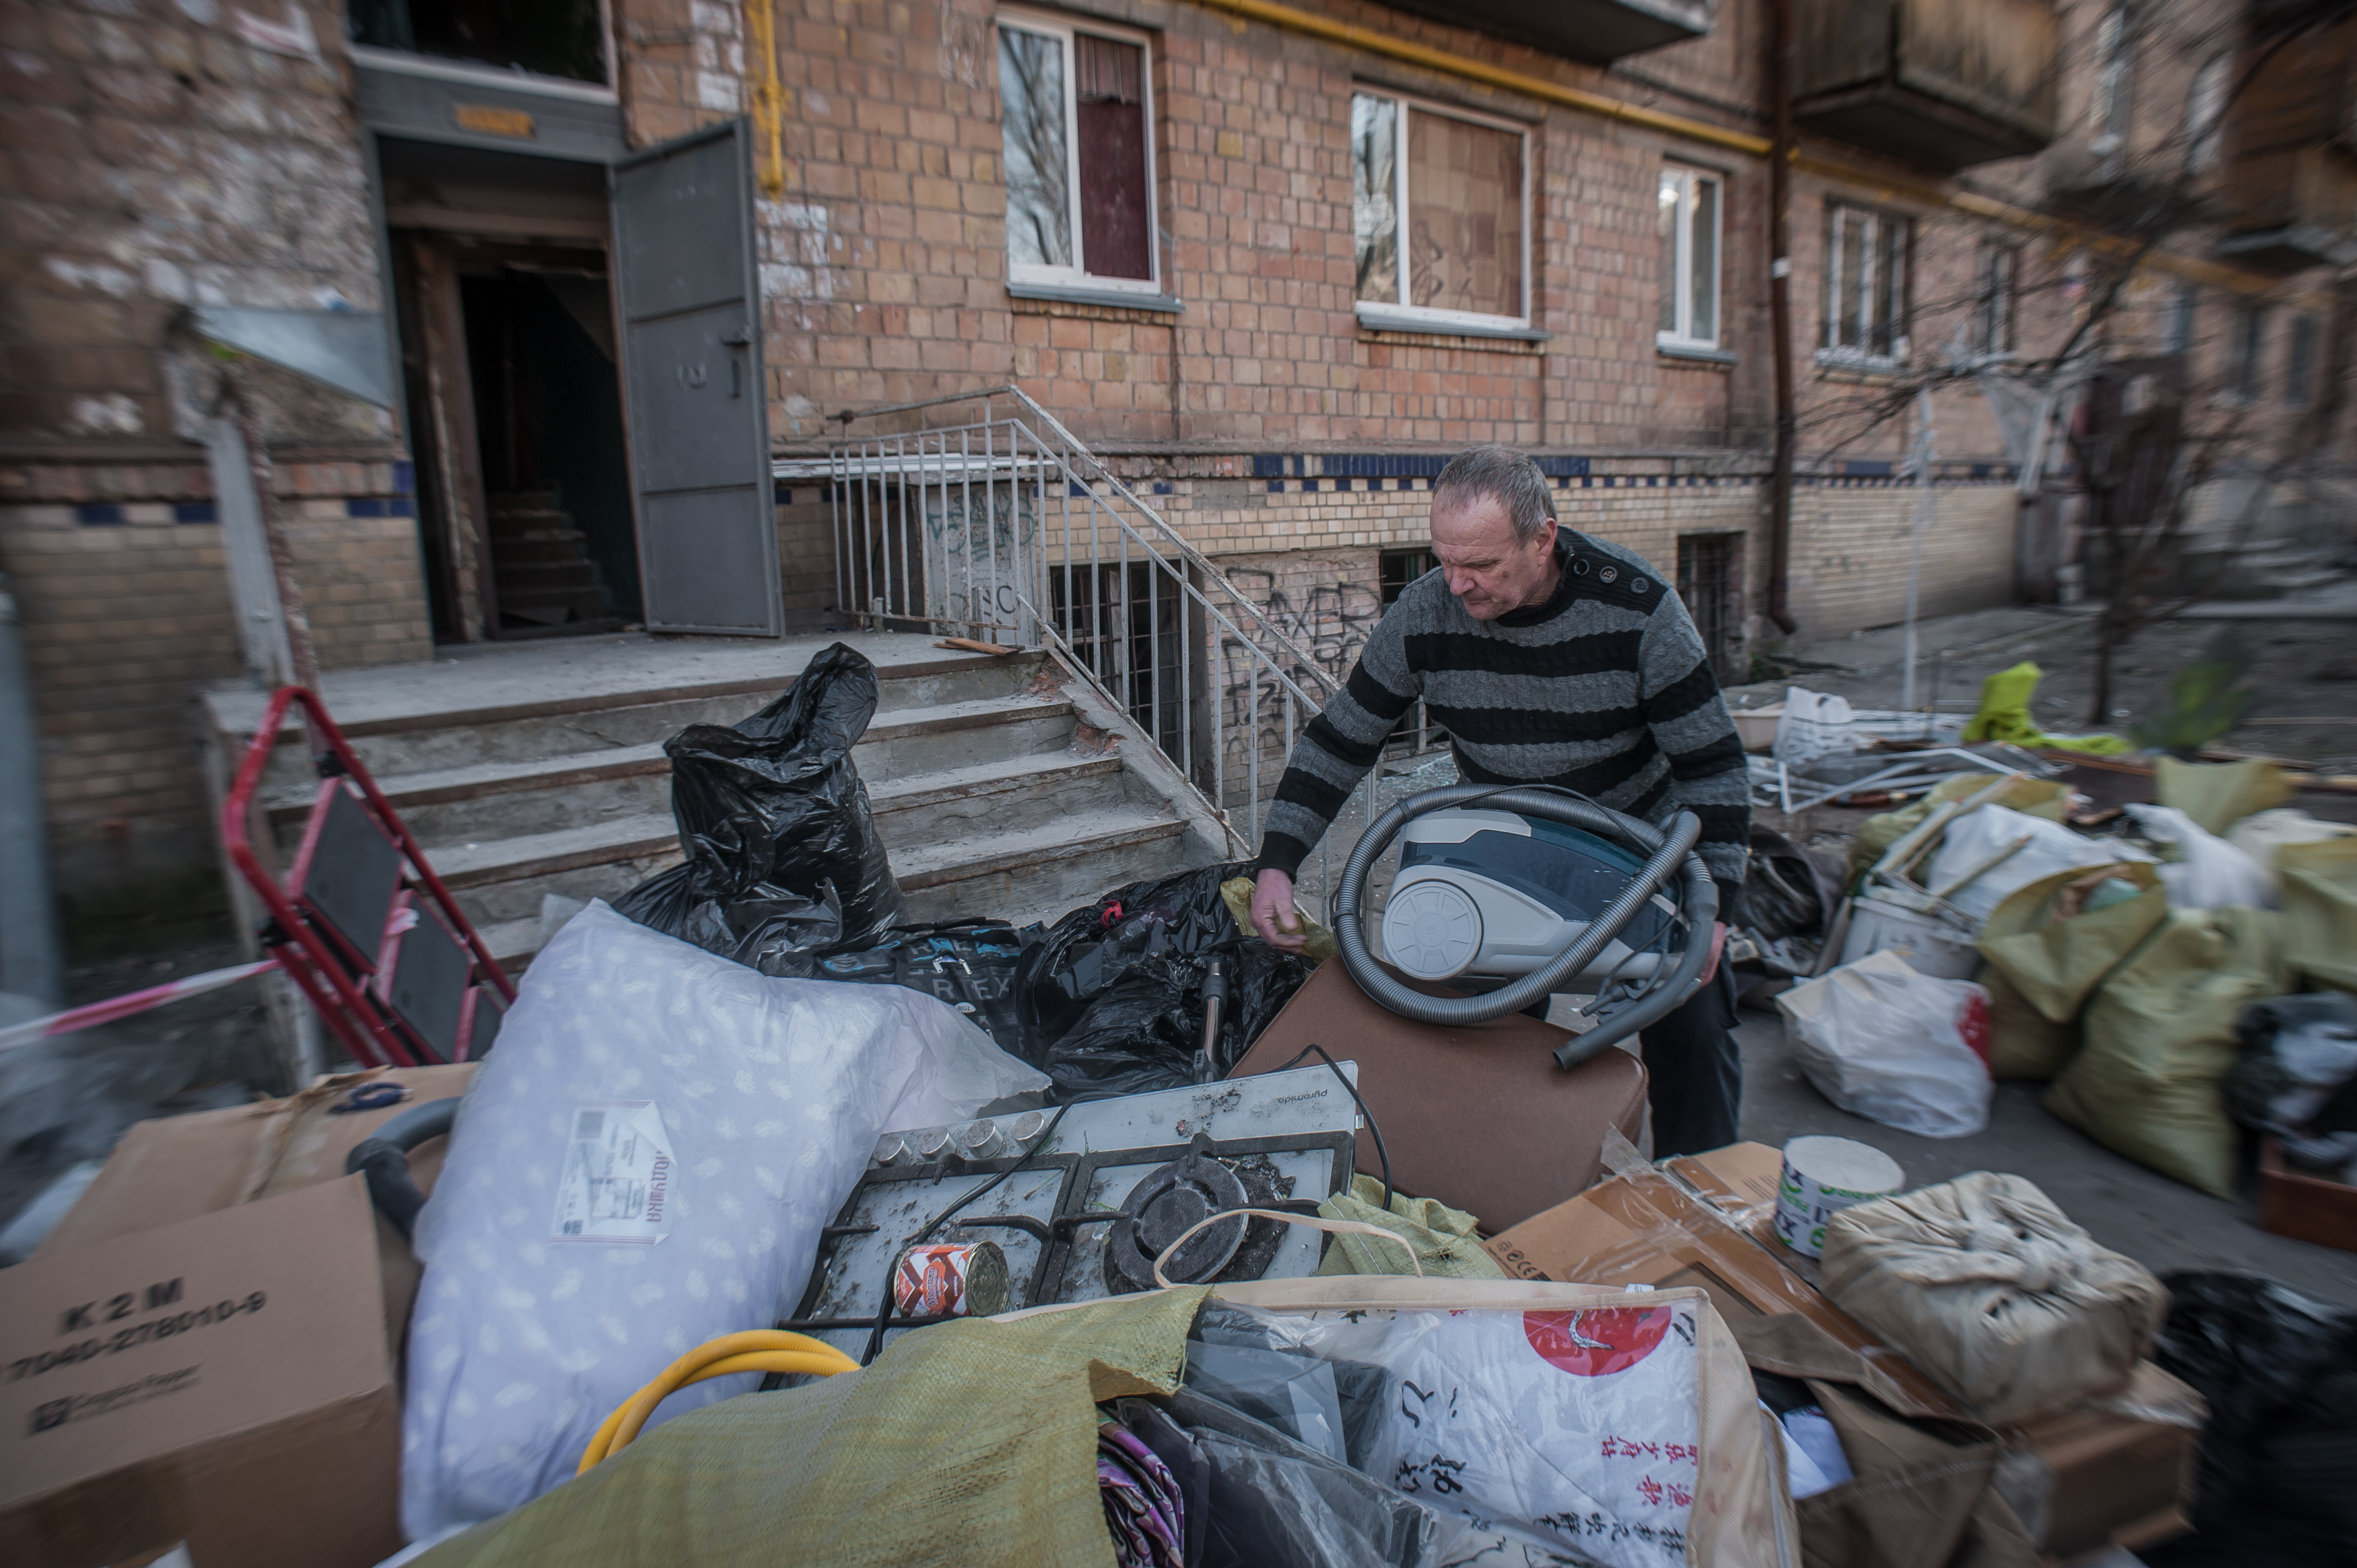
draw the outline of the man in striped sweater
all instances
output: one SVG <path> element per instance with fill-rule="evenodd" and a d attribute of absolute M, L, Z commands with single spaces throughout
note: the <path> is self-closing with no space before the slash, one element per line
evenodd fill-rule
<path fill-rule="evenodd" d="M 1409 585 L 1374 629 L 1346 684 L 1299 737 L 1266 818 L 1252 911 L 1256 929 L 1275 946 L 1298 948 L 1291 877 L 1371 767 L 1397 720 L 1418 697 L 1451 739 L 1460 776 L 1469 783 L 1556 783 L 1662 826 L 1679 808 L 1694 811 L 1703 826 L 1698 850 L 1719 888 L 1726 918 L 1745 875 L 1749 826 L 1747 768 L 1739 739 L 1687 611 L 1651 564 L 1632 553 L 1558 525 L 1548 484 L 1532 461 L 1509 448 L 1489 445 L 1458 455 L 1434 483 L 1430 526 L 1437 569 Z M 1649 1069 L 1655 1155 L 1696 1152 L 1735 1142 L 1741 1084 L 1732 976 L 1723 962 L 1716 980 L 1640 1036 Z"/>

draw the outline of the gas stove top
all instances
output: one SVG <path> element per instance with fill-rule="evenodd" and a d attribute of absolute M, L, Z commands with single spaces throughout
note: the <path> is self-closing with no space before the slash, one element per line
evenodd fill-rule
<path fill-rule="evenodd" d="M 1071 1105 L 1049 1143 L 1037 1144 L 1052 1112 L 886 1135 L 870 1167 L 823 1236 L 810 1283 L 793 1317 L 780 1325 L 833 1342 L 856 1357 L 865 1350 L 892 1265 L 927 1222 L 996 1172 L 1014 1173 L 931 1236 L 932 1242 L 995 1241 L 1006 1255 L 1010 1310 L 1154 1289 L 1153 1259 L 1196 1220 L 1242 1207 L 1313 1213 L 1318 1201 L 1346 1188 L 1354 1162 L 1358 1108 L 1334 1072 L 1320 1067 Z M 1165 1269 L 1174 1283 L 1298 1277 L 1314 1273 L 1322 1254 L 1318 1231 L 1245 1216 L 1200 1231 Z M 893 1316 L 892 1332 L 940 1320 Z M 1340 1066 L 1355 1083 L 1354 1062 Z"/>

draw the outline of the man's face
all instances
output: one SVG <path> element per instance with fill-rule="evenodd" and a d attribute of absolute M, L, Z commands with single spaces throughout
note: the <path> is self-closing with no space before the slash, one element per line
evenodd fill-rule
<path fill-rule="evenodd" d="M 1445 574 L 1448 586 L 1473 619 L 1485 621 L 1544 600 L 1555 586 L 1555 521 L 1551 519 L 1528 544 L 1517 541 L 1505 506 L 1496 497 L 1478 496 L 1446 508 L 1436 505 L 1430 519 L 1433 554 Z"/>

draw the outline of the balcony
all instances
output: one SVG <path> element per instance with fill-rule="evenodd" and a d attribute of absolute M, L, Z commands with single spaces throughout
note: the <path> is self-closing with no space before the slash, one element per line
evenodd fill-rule
<path fill-rule="evenodd" d="M 1400 8 L 1437 20 L 1460 25 L 1552 53 L 1600 66 L 1624 57 L 1707 35 L 1714 23 L 1719 0 L 1393 0 Z"/>
<path fill-rule="evenodd" d="M 2236 156 L 2230 192 L 2233 209 L 2227 234 L 2214 247 L 2220 258 L 2264 271 L 2288 274 L 2320 265 L 2341 266 L 2357 263 L 2357 157 L 2333 145 L 2323 145 Z"/>
<path fill-rule="evenodd" d="M 2053 139 L 2057 127 L 2056 65 L 2059 28 L 2052 0 L 1796 0 L 1793 60 L 1794 114 L 1802 127 L 1943 172 L 2039 151 Z"/>

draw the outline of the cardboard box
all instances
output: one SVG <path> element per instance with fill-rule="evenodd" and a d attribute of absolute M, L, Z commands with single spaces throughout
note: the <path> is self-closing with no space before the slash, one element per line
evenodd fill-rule
<path fill-rule="evenodd" d="M 365 1568 L 398 1549 L 399 1400 L 384 1334 L 382 1289 L 364 1183 L 356 1176 L 35 1259 L 0 1273 L 0 1561 L 25 1568 L 104 1568 L 185 1543 L 194 1568 Z"/>
<path fill-rule="evenodd" d="M 287 1099 L 137 1123 L 127 1133 L 89 1189 L 46 1240 L 35 1256 L 45 1258 L 325 1182 L 345 1180 L 345 1160 L 350 1150 L 390 1119 L 418 1105 L 464 1093 L 477 1068 L 471 1064 L 377 1070 L 327 1078 Z M 371 1216 L 362 1226 L 374 1233 L 384 1296 L 383 1316 L 397 1364 L 421 1271 L 406 1240 L 381 1217 Z M 337 1114 L 330 1110 L 360 1084 L 379 1081 L 400 1083 L 411 1090 L 410 1100 L 385 1110 Z M 411 1170 L 422 1191 L 431 1191 L 447 1140 L 435 1139 L 411 1152 Z"/>
<path fill-rule="evenodd" d="M 1769 1225 L 1781 1164 L 1780 1151 L 1760 1144 L 1740 1144 L 1614 1177 L 1491 1239 L 1484 1246 L 1515 1277 L 1594 1283 L 1702 1287 L 1730 1322 L 1766 1314 L 1798 1313 L 1854 1350 L 1926 1409 L 1969 1422 L 1969 1413 L 1900 1353 L 1879 1343 L 1810 1283 L 1811 1263 L 1782 1248 Z M 2088 1405 L 2006 1431 L 2007 1441 L 2039 1456 L 2054 1478 L 2040 1545 L 2056 1562 L 2115 1543 L 2134 1548 L 2175 1534 L 2190 1502 L 2197 1430 L 2179 1423 L 2139 1419 Z M 2137 1375 L 2187 1391 L 2147 1365 Z"/>

